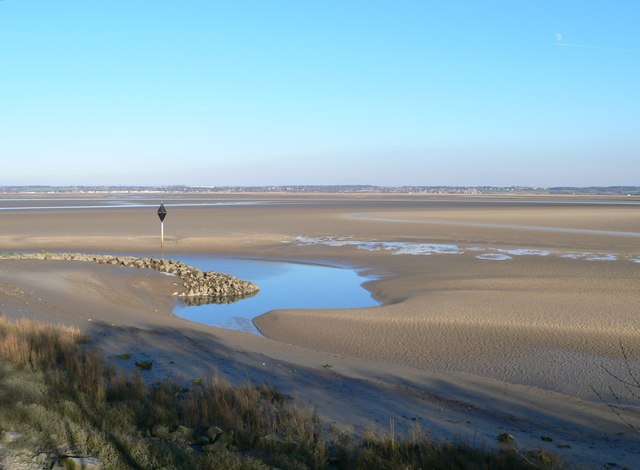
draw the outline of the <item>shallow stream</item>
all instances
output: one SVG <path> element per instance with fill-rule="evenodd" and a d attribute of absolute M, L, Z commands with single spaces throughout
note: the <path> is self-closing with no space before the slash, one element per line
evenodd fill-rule
<path fill-rule="evenodd" d="M 369 276 L 365 276 L 358 270 L 334 266 L 294 262 L 214 257 L 198 255 L 181 255 L 171 256 L 204 271 L 216 271 L 230 274 L 244 280 L 252 281 L 259 285 L 260 291 L 254 296 L 229 304 L 210 304 L 198 306 L 177 306 L 174 311 L 177 316 L 199 323 L 258 334 L 260 333 L 252 322 L 253 318 L 275 309 L 352 308 L 372 307 L 380 305 L 362 285 L 365 282 L 376 278 Z"/>

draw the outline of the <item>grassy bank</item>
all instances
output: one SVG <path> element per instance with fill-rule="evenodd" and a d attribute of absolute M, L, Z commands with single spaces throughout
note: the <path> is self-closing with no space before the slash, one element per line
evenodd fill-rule
<path fill-rule="evenodd" d="M 547 455 L 538 452 L 523 455 L 510 446 L 499 452 L 477 450 L 461 444 L 434 442 L 419 429 L 402 438 L 382 433 L 368 433 L 362 438 L 326 430 L 312 411 L 298 407 L 269 386 L 234 386 L 216 376 L 185 388 L 171 381 L 149 388 L 139 371 L 128 375 L 106 361 L 75 328 L 49 326 L 26 320 L 13 323 L 0 318 L 0 431 L 16 431 L 20 437 L 10 445 L 30 449 L 34 455 L 46 454 L 51 462 L 64 455 L 87 455 L 100 459 L 108 469 L 197 469 L 201 468 L 248 469 L 300 469 L 495 468 L 558 468 L 559 464 Z"/>

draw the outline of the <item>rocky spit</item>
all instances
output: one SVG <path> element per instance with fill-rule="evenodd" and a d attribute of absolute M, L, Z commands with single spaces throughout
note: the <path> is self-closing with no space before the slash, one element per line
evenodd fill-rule
<path fill-rule="evenodd" d="M 242 280 L 230 275 L 212 271 L 206 272 L 178 261 L 126 256 L 94 255 L 75 253 L 21 253 L 17 254 L 0 254 L 0 259 L 78 261 L 141 269 L 152 269 L 179 278 L 185 289 L 181 292 L 174 292 L 173 295 L 181 297 L 189 305 L 200 305 L 210 303 L 230 303 L 256 294 L 259 289 L 257 285 L 249 281 Z"/>

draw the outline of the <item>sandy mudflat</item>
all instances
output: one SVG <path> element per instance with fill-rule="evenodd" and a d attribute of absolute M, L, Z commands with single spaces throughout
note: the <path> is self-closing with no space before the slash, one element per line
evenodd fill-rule
<path fill-rule="evenodd" d="M 491 446 L 497 432 L 510 431 L 524 448 L 543 447 L 584 463 L 638 464 L 633 450 L 640 440 L 598 401 L 593 389 L 607 395 L 611 379 L 600 366 L 625 375 L 618 342 L 624 343 L 632 366 L 640 371 L 640 201 L 629 198 L 492 198 L 385 196 L 301 196 L 245 195 L 162 197 L 169 212 L 165 225 L 167 252 L 231 254 L 269 258 L 322 261 L 365 268 L 381 278 L 365 286 L 386 305 L 370 309 L 270 312 L 254 321 L 266 338 L 197 325 L 172 316 L 171 279 L 156 273 L 78 263 L 0 261 L 0 310 L 4 315 L 79 324 L 110 354 L 132 351 L 137 356 L 155 358 L 157 378 L 174 375 L 185 380 L 210 373 L 214 368 L 235 379 L 268 380 L 320 411 L 325 418 L 357 426 L 386 425 L 391 417 L 407 427 L 417 420 L 437 436 L 460 437 Z M 137 207 L 0 210 L 0 250 L 9 251 L 48 249 L 142 253 L 158 252 L 156 198 L 138 198 L 133 202 L 150 207 Z M 112 204 L 113 200 L 0 200 L 0 207 Z M 257 201 L 255 205 L 189 205 Z M 541 442 L 540 434 L 554 435 L 554 443 Z M 638 419 L 637 411 L 629 410 L 629 418 Z M 556 448 L 565 441 L 572 449 Z M 635 404 L 626 393 L 623 400 Z"/>

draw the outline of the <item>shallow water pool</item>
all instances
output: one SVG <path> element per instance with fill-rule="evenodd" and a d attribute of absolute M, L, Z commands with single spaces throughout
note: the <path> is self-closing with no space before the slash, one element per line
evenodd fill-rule
<path fill-rule="evenodd" d="M 338 308 L 360 308 L 380 305 L 362 285 L 365 282 L 376 278 L 369 276 L 363 276 L 358 270 L 326 265 L 291 262 L 185 255 L 178 255 L 172 257 L 206 271 L 212 270 L 230 274 L 239 278 L 252 281 L 259 285 L 260 290 L 255 296 L 241 300 L 231 304 L 210 304 L 199 306 L 177 306 L 174 311 L 177 316 L 200 323 L 225 328 L 260 334 L 252 322 L 253 318 L 275 309 Z"/>

